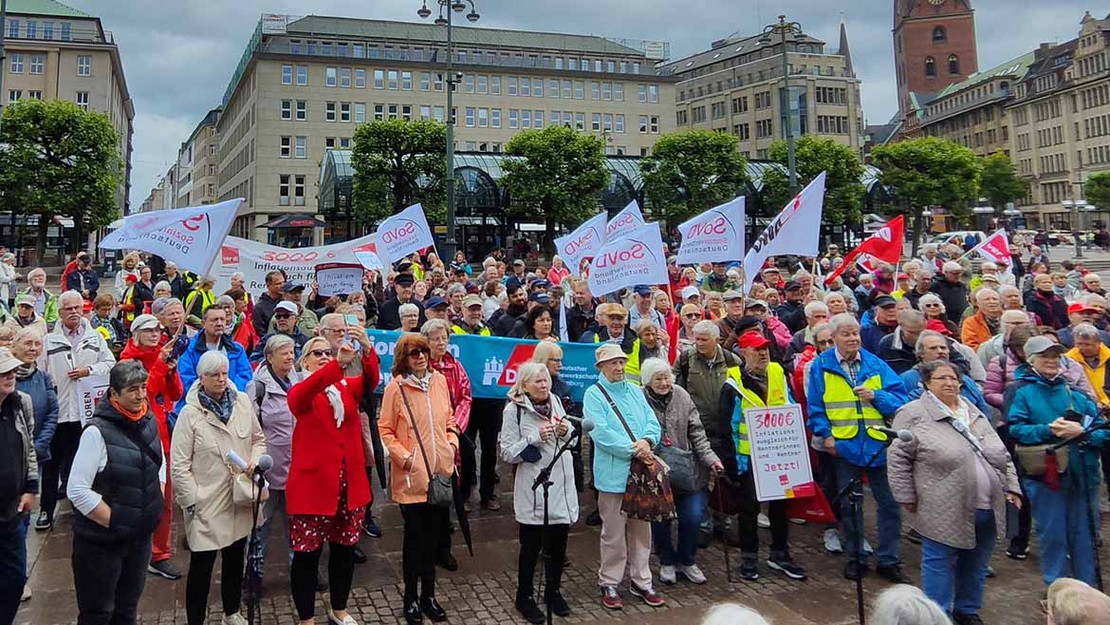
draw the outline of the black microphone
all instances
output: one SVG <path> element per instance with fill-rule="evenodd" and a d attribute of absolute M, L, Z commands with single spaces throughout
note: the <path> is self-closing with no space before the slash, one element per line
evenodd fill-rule
<path fill-rule="evenodd" d="M 564 415 L 565 418 L 579 425 L 582 431 L 583 432 L 588 433 L 596 428 L 596 423 L 592 418 L 588 417 L 582 418 L 571 415 Z"/>
<path fill-rule="evenodd" d="M 904 442 L 912 442 L 914 438 L 913 434 L 908 430 L 904 429 L 896 430 L 884 427 L 874 426 L 866 426 L 868 429 L 885 434 L 892 442 L 895 438 Z"/>
<path fill-rule="evenodd" d="M 254 470 L 255 475 L 260 476 L 273 467 L 274 462 L 272 457 L 268 454 L 261 455 L 257 464 Z"/>

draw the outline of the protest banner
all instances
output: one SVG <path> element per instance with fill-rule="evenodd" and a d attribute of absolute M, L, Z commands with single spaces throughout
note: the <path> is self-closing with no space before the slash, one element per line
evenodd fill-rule
<path fill-rule="evenodd" d="M 378 256 L 383 264 L 393 263 L 416 251 L 429 247 L 434 247 L 434 240 L 421 204 L 415 204 L 381 222 L 376 232 L 376 248 Z"/>
<path fill-rule="evenodd" d="M 471 335 L 451 334 L 447 351 L 460 361 L 470 379 L 473 398 L 504 399 L 509 388 L 515 382 L 516 372 L 520 365 L 530 361 L 538 341 Z M 560 343 L 563 353 L 563 367 L 559 375 L 567 384 L 575 401 L 582 401 L 586 388 L 597 382 L 598 374 L 594 364 L 594 353 L 597 347 L 593 344 L 571 343 Z M 390 380 L 395 348 L 401 332 L 370 329 L 368 335 L 380 361 L 383 387 Z"/>
<path fill-rule="evenodd" d="M 903 251 L 904 239 L 904 219 L 903 215 L 898 215 L 865 240 L 845 257 L 841 265 L 826 277 L 824 283 L 828 284 L 850 267 L 850 263 L 858 263 L 866 268 L 871 267 L 868 272 L 872 272 L 874 266 L 879 260 L 896 265 L 900 259 Z"/>
<path fill-rule="evenodd" d="M 813 478 L 803 416 L 800 405 L 791 404 L 780 406 L 748 408 L 744 410 L 744 418 L 747 424 L 751 450 L 750 458 L 758 501 L 767 501 L 814 496 L 816 489 Z"/>
<path fill-rule="evenodd" d="M 749 290 L 767 258 L 771 256 L 787 255 L 816 256 L 818 251 L 819 238 L 822 219 L 826 174 L 822 172 L 794 198 L 785 207 L 764 230 L 755 241 L 743 260 L 743 266 Z"/>
<path fill-rule="evenodd" d="M 244 288 L 251 293 L 265 292 L 265 274 L 275 270 L 285 270 L 288 279 L 307 285 L 314 279 L 317 265 L 324 263 L 338 263 L 361 264 L 355 250 L 372 242 L 373 234 L 353 240 L 325 246 L 294 249 L 284 248 L 235 237 L 227 237 L 223 242 L 220 261 L 209 274 L 216 279 L 215 292 L 222 292 L 230 287 L 230 276 L 237 271 L 244 273 Z"/>
<path fill-rule="evenodd" d="M 345 295 L 361 291 L 365 269 L 360 263 L 326 263 L 316 266 L 316 277 L 318 294 L 323 297 L 330 297 L 334 295 Z"/>
<path fill-rule="evenodd" d="M 367 237 L 371 240 L 364 244 L 353 247 L 352 251 L 357 259 L 366 269 L 374 271 L 381 271 L 383 267 L 380 257 L 377 253 L 376 238 L 376 233 L 373 233 Z"/>
<path fill-rule="evenodd" d="M 1005 229 L 1000 229 L 985 239 L 977 246 L 965 254 L 964 257 L 973 253 L 978 253 L 984 260 L 993 262 L 1007 272 L 1012 271 L 1013 263 L 1009 246 L 1008 237 Z"/>
<path fill-rule="evenodd" d="M 636 200 L 632 200 L 628 205 L 611 220 L 606 224 L 605 233 L 605 242 L 612 242 L 621 239 L 645 225 L 645 221 L 640 208 Z"/>
<path fill-rule="evenodd" d="M 78 399 L 79 414 L 82 426 L 91 418 L 95 411 L 96 405 L 107 391 L 109 384 L 109 375 L 90 375 L 77 380 L 76 390 Z"/>
<path fill-rule="evenodd" d="M 157 255 L 177 265 L 179 269 L 195 272 L 200 275 L 208 275 L 221 251 L 221 246 L 229 232 L 243 198 L 238 198 L 211 205 L 132 214 L 124 218 L 123 225 L 106 236 L 99 244 L 99 249 L 122 250 L 138 250 Z"/>
<path fill-rule="evenodd" d="M 678 253 L 677 264 L 682 265 L 696 265 L 706 262 L 725 262 L 738 260 L 744 255 L 745 209 L 745 196 L 740 196 L 728 202 L 704 212 L 677 226 L 682 238 Z"/>
<path fill-rule="evenodd" d="M 593 258 L 606 241 L 605 235 L 607 215 L 603 212 L 586 221 L 568 235 L 558 238 L 554 242 L 558 253 L 571 273 L 576 276 L 580 275 L 583 259 Z"/>
<path fill-rule="evenodd" d="M 658 225 L 654 223 L 648 223 L 619 240 L 606 243 L 599 251 L 591 263 L 587 280 L 591 291 L 595 296 L 599 296 L 637 285 L 667 284 L 669 280 L 664 256 L 662 239 Z"/>

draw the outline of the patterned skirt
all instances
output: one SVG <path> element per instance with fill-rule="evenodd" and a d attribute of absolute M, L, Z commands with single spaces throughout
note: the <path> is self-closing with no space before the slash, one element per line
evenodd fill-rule
<path fill-rule="evenodd" d="M 349 510 L 347 504 L 348 482 L 347 470 L 345 464 L 341 469 L 338 507 L 335 515 L 290 515 L 288 520 L 291 546 L 294 552 L 312 552 L 320 549 L 324 542 L 330 542 L 348 546 L 354 546 L 359 540 L 365 514 L 365 508 Z"/>

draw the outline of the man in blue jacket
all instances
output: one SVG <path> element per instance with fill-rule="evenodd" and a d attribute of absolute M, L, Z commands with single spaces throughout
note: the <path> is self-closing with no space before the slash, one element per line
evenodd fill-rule
<path fill-rule="evenodd" d="M 214 349 L 226 352 L 229 362 L 229 379 L 238 391 L 245 392 L 253 377 L 249 359 L 243 347 L 234 341 L 225 333 L 227 314 L 221 307 L 209 306 L 203 313 L 203 328 L 190 342 L 178 362 L 178 370 L 185 393 L 175 406 L 176 411 L 180 412 L 183 407 L 190 388 L 197 379 L 196 366 L 204 352 Z"/>
<path fill-rule="evenodd" d="M 838 485 L 841 489 L 861 473 L 866 473 L 877 507 L 880 544 L 876 554 L 878 560 L 877 573 L 895 583 L 909 583 L 909 579 L 900 568 L 899 543 L 901 528 L 899 507 L 893 497 L 887 480 L 886 455 L 887 436 L 872 428 L 884 427 L 899 407 L 908 401 L 906 389 L 901 379 L 885 362 L 861 347 L 860 325 L 850 313 L 841 313 L 832 318 L 834 348 L 821 353 L 811 365 L 807 398 L 809 420 L 814 437 L 820 441 L 826 451 L 836 457 L 835 471 Z M 843 571 L 845 578 L 854 580 L 867 573 L 866 555 L 857 550 L 857 523 L 851 501 L 845 496 L 839 503 L 844 530 L 845 546 L 850 559 Z"/>

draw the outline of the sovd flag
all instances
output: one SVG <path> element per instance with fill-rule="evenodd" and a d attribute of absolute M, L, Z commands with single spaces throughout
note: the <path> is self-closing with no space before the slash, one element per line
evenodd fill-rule
<path fill-rule="evenodd" d="M 729 202 L 708 210 L 677 226 L 682 238 L 677 261 L 679 265 L 694 265 L 706 262 L 725 262 L 740 259 L 744 250 L 745 198 L 741 196 Z"/>
<path fill-rule="evenodd" d="M 826 173 L 822 172 L 794 198 L 785 207 L 766 228 L 755 241 L 742 262 L 750 290 L 753 278 L 757 275 L 768 257 L 789 254 L 805 256 L 817 256 L 825 189 Z"/>
<path fill-rule="evenodd" d="M 971 252 L 977 252 L 985 259 L 1005 267 L 1005 270 L 1008 274 L 1012 268 L 1012 260 L 1005 229 L 1000 229 L 988 237 Z"/>
<path fill-rule="evenodd" d="M 658 225 L 654 223 L 648 223 L 633 231 L 624 238 L 605 244 L 591 262 L 588 278 L 588 284 L 592 293 L 598 296 L 642 284 L 664 284 L 668 282 L 668 278 L 661 235 Z"/>
<path fill-rule="evenodd" d="M 607 223 L 605 231 L 605 241 L 615 241 L 627 235 L 645 225 L 645 221 L 640 208 L 637 202 L 633 200 L 619 213 L 611 220 Z"/>
<path fill-rule="evenodd" d="M 415 204 L 382 221 L 377 230 L 376 245 L 377 254 L 382 264 L 397 262 L 408 255 L 425 248 L 434 246 L 434 240 L 421 205 Z"/>
<path fill-rule="evenodd" d="M 605 237 L 607 214 L 602 212 L 583 223 L 568 235 L 558 238 L 554 241 L 558 254 L 563 260 L 565 265 L 573 275 L 580 275 L 582 260 L 594 257 L 605 243 Z"/>
<path fill-rule="evenodd" d="M 138 250 L 157 255 L 176 264 L 180 269 L 194 272 L 200 275 L 207 275 L 221 252 L 221 247 L 234 221 L 239 206 L 245 200 L 239 198 L 211 205 L 133 214 L 126 217 L 122 226 L 105 237 L 99 244 L 100 249 L 127 250 Z"/>
<path fill-rule="evenodd" d="M 873 265 L 878 260 L 890 263 L 897 264 L 901 257 L 904 243 L 904 218 L 901 214 L 884 225 L 876 232 L 854 249 L 845 257 L 842 265 L 830 274 L 825 280 L 826 285 L 846 270 L 854 262 L 869 262 Z"/>

